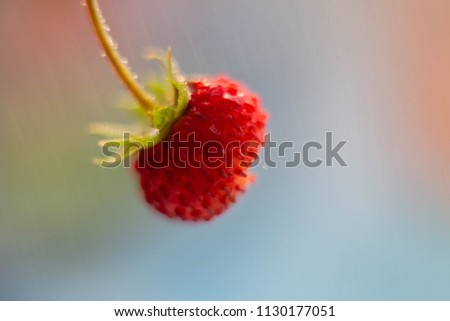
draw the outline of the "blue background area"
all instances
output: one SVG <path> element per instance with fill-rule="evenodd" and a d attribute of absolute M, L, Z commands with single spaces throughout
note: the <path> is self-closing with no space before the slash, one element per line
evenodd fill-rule
<path fill-rule="evenodd" d="M 259 94 L 271 116 L 269 128 L 275 141 L 293 141 L 294 147 L 285 158 L 273 156 L 279 165 L 275 168 L 256 167 L 257 181 L 231 210 L 210 223 L 192 224 L 168 219 L 152 211 L 141 198 L 135 173 L 128 169 L 106 170 L 91 165 L 90 158 L 99 154 L 95 139 L 85 133 L 91 121 L 128 121 L 115 107 L 127 95 L 100 54 L 83 7 L 76 1 L 28 0 L 0 3 L 0 40 L 5 46 L 0 52 L 0 133 L 3 145 L 0 169 L 0 300 L 359 300 L 433 300 L 450 299 L 450 177 L 448 157 L 450 149 L 450 95 L 448 89 L 450 78 L 449 6 L 445 1 L 431 5 L 423 1 L 246 1 L 167 0 L 100 1 L 115 41 L 143 80 L 154 66 L 140 58 L 146 47 L 171 47 L 185 74 L 227 74 L 242 81 Z M 310 140 L 324 144 L 326 131 L 332 131 L 335 141 L 348 140 L 340 154 L 350 166 L 285 168 L 283 162 Z M 432 107 L 440 116 L 438 126 L 427 116 Z M 313 152 L 311 157 L 324 157 L 322 152 Z"/>

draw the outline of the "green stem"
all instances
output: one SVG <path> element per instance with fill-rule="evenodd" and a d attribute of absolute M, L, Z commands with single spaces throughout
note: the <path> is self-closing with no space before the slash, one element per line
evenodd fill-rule
<path fill-rule="evenodd" d="M 123 61 L 114 44 L 107 30 L 100 9 L 96 0 L 86 0 L 87 7 L 95 32 L 99 39 L 101 45 L 104 50 L 106 55 L 120 78 L 131 93 L 144 109 L 149 112 L 160 107 L 152 97 L 143 88 L 135 79 L 132 73 Z"/>

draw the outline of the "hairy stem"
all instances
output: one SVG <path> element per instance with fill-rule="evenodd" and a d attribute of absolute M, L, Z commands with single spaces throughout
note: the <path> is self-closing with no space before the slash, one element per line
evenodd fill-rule
<path fill-rule="evenodd" d="M 113 66 L 119 77 L 131 93 L 143 108 L 147 111 L 151 111 L 159 107 L 155 101 L 143 88 L 135 79 L 132 73 L 118 52 L 114 43 L 109 34 L 100 10 L 98 4 L 97 0 L 86 0 L 87 8 L 95 31 L 106 56 Z"/>

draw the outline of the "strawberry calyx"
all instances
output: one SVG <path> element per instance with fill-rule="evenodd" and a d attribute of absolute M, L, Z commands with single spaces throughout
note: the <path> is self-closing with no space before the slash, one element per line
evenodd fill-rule
<path fill-rule="evenodd" d="M 96 0 L 86 0 L 86 4 L 93 27 L 106 56 L 112 65 L 117 74 L 139 105 L 127 109 L 140 117 L 139 124 L 127 126 L 119 124 L 105 123 L 96 123 L 91 125 L 90 133 L 102 137 L 98 145 L 110 144 L 120 149 L 121 159 L 125 159 L 131 156 L 141 149 L 152 147 L 161 141 L 170 133 L 172 126 L 182 115 L 188 104 L 190 95 L 187 82 L 180 74 L 172 57 L 171 49 L 169 48 L 167 55 L 147 55 L 147 59 L 159 61 L 163 66 L 165 72 L 163 78 L 142 87 L 139 83 L 125 61 L 120 55 L 114 42 L 108 32 L 109 31 Z M 109 158 L 95 159 L 95 163 L 101 164 Z"/>

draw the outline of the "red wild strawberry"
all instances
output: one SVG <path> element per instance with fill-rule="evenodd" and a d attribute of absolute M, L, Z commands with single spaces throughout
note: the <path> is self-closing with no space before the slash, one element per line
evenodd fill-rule
<path fill-rule="evenodd" d="M 158 145 L 141 151 L 135 166 L 141 176 L 141 184 L 148 202 L 161 212 L 173 217 L 178 216 L 184 219 L 192 220 L 203 219 L 208 220 L 226 209 L 246 187 L 252 176 L 247 173 L 247 166 L 255 160 L 256 153 L 244 150 L 246 146 L 257 151 L 263 140 L 265 115 L 261 110 L 257 98 L 243 87 L 225 78 L 209 79 L 191 82 L 191 99 L 181 119 L 173 126 L 170 134 Z M 213 162 L 208 155 L 208 146 L 219 151 L 215 153 L 217 162 Z M 161 168 L 160 164 L 169 164 L 168 168 Z M 199 142 L 202 148 L 196 148 L 195 142 Z M 245 146 L 246 141 L 253 143 Z"/>
<path fill-rule="evenodd" d="M 119 76 L 138 102 L 144 121 L 142 128 L 130 130 L 120 126 L 97 124 L 93 126 L 92 132 L 106 137 L 100 144 L 114 143 L 121 148 L 123 157 L 127 157 L 136 151 L 135 169 L 140 177 L 140 183 L 147 202 L 160 212 L 170 217 L 176 217 L 186 220 L 209 220 L 227 209 L 246 188 L 253 178 L 247 169 L 255 160 L 262 144 L 267 116 L 261 106 L 257 97 L 242 85 L 226 77 L 203 78 L 187 81 L 176 72 L 170 49 L 167 58 L 149 57 L 158 60 L 164 64 L 166 71 L 166 82 L 149 84 L 147 92 L 138 84 L 116 50 L 106 30 L 96 0 L 87 0 L 87 5 L 94 28 L 105 52 Z M 109 159 L 99 161 L 106 165 Z M 128 133 L 129 137 L 125 139 L 124 133 Z"/>

